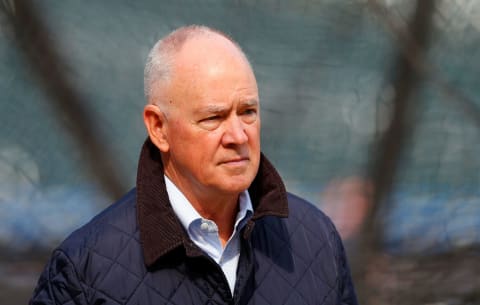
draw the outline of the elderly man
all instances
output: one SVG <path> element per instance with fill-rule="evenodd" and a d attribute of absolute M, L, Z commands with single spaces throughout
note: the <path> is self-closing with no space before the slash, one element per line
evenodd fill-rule
<path fill-rule="evenodd" d="M 256 80 L 248 60 L 237 44 L 223 33 L 203 26 L 188 26 L 176 30 L 157 43 L 150 52 L 145 71 L 145 92 L 148 102 L 143 115 L 149 138 L 144 144 L 139 161 L 136 188 L 69 237 L 54 252 L 38 283 L 30 304 L 320 304 L 357 304 L 356 299 L 342 244 L 334 227 L 325 215 L 309 203 L 287 192 L 278 173 L 260 151 L 260 106 Z"/>

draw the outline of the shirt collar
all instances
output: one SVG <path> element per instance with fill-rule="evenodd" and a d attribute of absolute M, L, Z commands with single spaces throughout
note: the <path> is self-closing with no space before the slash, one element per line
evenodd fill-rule
<path fill-rule="evenodd" d="M 165 184 L 170 202 L 174 211 L 183 227 L 189 232 L 190 231 L 190 227 L 194 221 L 203 218 L 173 182 L 164 174 Z M 253 213 L 253 208 L 251 200 L 248 191 L 245 190 L 240 194 L 239 199 L 239 210 L 237 214 L 235 223 L 235 227 L 237 227 L 241 220 L 249 213 Z"/>

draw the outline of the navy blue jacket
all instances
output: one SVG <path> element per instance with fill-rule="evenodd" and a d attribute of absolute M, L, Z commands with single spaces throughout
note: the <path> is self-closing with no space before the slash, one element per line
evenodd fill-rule
<path fill-rule="evenodd" d="M 67 238 L 53 253 L 39 280 L 30 304 L 234 304 L 357 304 L 356 298 L 342 243 L 331 221 L 317 208 L 300 198 L 287 193 L 277 172 L 262 154 L 259 172 L 249 190 L 254 208 L 254 215 L 242 231 L 241 240 L 242 245 L 233 297 L 221 268 L 191 241 L 171 208 L 165 186 L 163 168 L 158 150 L 148 139 L 142 150 L 137 177 L 137 187 Z"/>

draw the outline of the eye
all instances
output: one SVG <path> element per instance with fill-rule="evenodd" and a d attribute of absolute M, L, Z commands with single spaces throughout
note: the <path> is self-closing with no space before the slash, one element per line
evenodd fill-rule
<path fill-rule="evenodd" d="M 218 115 L 214 115 L 216 116 L 211 116 L 203 119 L 200 121 L 215 121 L 220 119 L 220 116 Z"/>
<path fill-rule="evenodd" d="M 256 120 L 257 114 L 257 109 L 253 108 L 247 108 L 249 109 L 245 109 L 241 114 L 241 115 L 246 123 L 252 123 Z"/>
<path fill-rule="evenodd" d="M 211 115 L 213 116 L 208 116 L 199 120 L 198 123 L 201 128 L 208 130 L 213 130 L 217 128 L 220 124 L 222 119 L 222 116 L 218 115 Z"/>

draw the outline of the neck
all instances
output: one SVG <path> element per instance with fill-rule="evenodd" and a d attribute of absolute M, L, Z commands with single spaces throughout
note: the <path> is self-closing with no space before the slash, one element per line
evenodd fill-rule
<path fill-rule="evenodd" d="M 208 202 L 208 204 L 202 204 L 202 202 L 197 201 L 193 201 L 187 197 L 194 207 L 203 218 L 209 219 L 215 222 L 217 226 L 219 231 L 219 237 L 223 247 L 231 236 L 233 232 L 234 228 L 235 219 L 239 209 L 238 200 L 239 196 L 238 195 L 233 198 L 225 198 L 225 200 L 215 202 L 211 201 L 202 201 L 204 202 Z"/>
<path fill-rule="evenodd" d="M 173 173 L 173 175 L 167 170 L 165 170 L 165 174 L 176 186 L 183 194 L 198 213 L 204 218 L 214 221 L 218 227 L 220 240 L 223 246 L 226 244 L 233 232 L 235 220 L 239 209 L 239 197 L 240 193 L 227 193 L 211 191 L 206 188 L 203 188 L 190 185 Z"/>
<path fill-rule="evenodd" d="M 191 204 L 203 218 L 214 221 L 218 227 L 220 240 L 223 247 L 226 244 L 233 232 L 236 216 L 238 212 L 239 206 L 238 202 L 239 198 L 239 194 L 231 196 L 209 196 L 204 196 L 201 198 L 192 194 L 185 193 L 183 189 L 179 187 Z"/>

